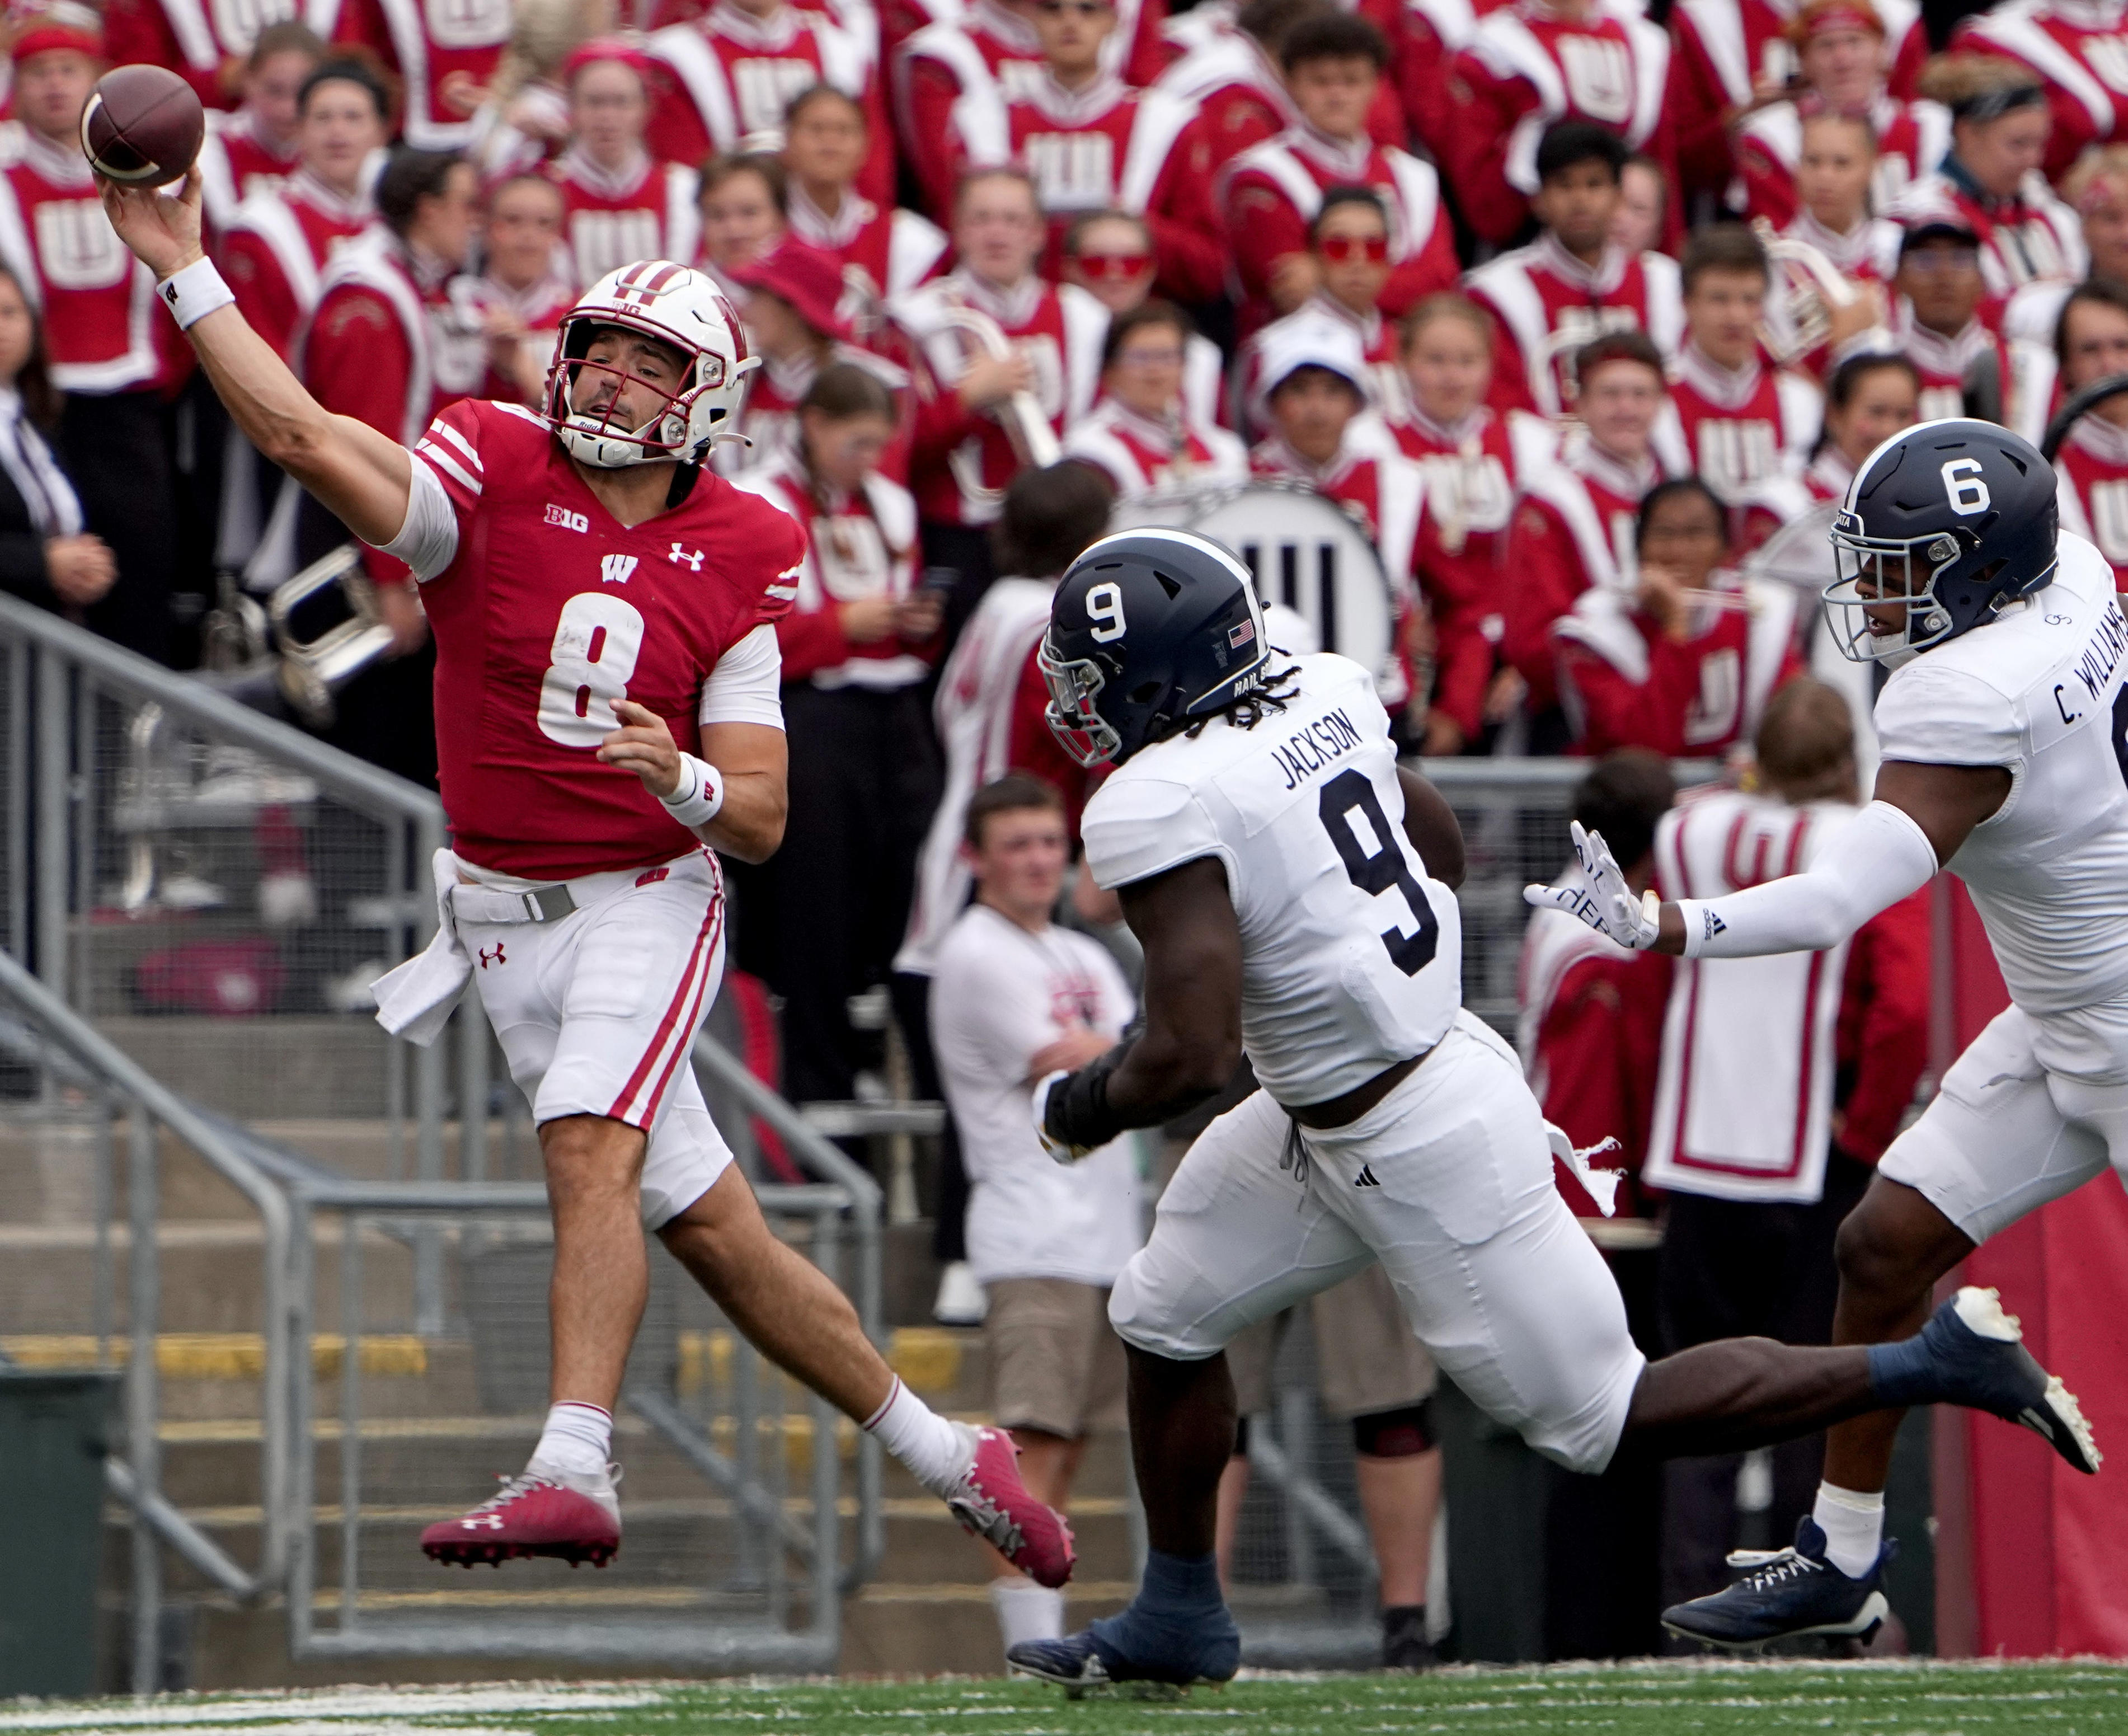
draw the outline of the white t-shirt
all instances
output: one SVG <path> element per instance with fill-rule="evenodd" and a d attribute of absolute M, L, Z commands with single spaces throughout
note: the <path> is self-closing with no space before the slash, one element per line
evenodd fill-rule
<path fill-rule="evenodd" d="M 1043 1152 L 1033 1125 L 1028 1063 L 1037 1052 L 1080 1025 L 1116 1037 L 1133 1015 L 1133 998 L 1113 958 L 1092 939 L 1054 925 L 1033 935 L 986 905 L 976 903 L 961 914 L 939 949 L 929 1000 L 933 1049 L 971 1184 L 965 1231 L 969 1261 L 978 1282 L 1038 1276 L 1108 1287 L 1143 1241 L 1142 1206 L 1134 1141 L 1127 1136 L 1095 1151 L 1074 1166 L 1060 1166 Z"/>

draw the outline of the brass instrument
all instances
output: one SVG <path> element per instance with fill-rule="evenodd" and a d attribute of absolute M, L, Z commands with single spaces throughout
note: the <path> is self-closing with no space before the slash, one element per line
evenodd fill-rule
<path fill-rule="evenodd" d="M 362 570 L 360 547 L 349 542 L 339 547 L 278 586 L 268 601 L 266 614 L 280 659 L 277 680 L 282 695 L 299 716 L 320 728 L 331 722 L 335 691 L 389 651 L 393 633 L 378 611 L 374 587 Z M 350 611 L 347 617 L 307 640 L 300 638 L 292 622 L 296 611 L 316 594 L 337 585 Z"/>
<path fill-rule="evenodd" d="M 1060 461 L 1062 446 L 1048 417 L 1033 392 L 1021 388 L 990 411 L 1004 429 L 1022 467 L 1046 468 Z M 966 340 L 969 347 L 1000 361 L 1011 359 L 1014 347 L 996 321 L 981 310 L 962 303 L 951 303 L 942 309 L 943 323 Z"/>
<path fill-rule="evenodd" d="M 1850 307 L 1860 298 L 1860 291 L 1824 252 L 1808 242 L 1778 234 L 1766 218 L 1754 219 L 1753 228 L 1779 278 L 1779 318 L 1762 322 L 1761 335 L 1777 364 L 1785 364 L 1822 345 L 1831 335 L 1830 310 Z"/>

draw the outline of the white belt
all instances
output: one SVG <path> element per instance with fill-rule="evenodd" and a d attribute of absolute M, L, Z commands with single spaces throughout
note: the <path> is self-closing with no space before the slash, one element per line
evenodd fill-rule
<path fill-rule="evenodd" d="M 667 878 L 677 863 L 648 869 L 598 872 L 568 881 L 520 891 L 508 891 L 462 882 L 451 888 L 452 911 L 458 920 L 487 924 L 551 923 L 591 907 L 622 892 Z"/>

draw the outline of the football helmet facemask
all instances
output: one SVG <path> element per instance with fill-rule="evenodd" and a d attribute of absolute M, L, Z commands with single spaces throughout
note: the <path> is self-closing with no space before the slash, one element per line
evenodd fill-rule
<path fill-rule="evenodd" d="M 594 468 L 613 468 L 671 459 L 699 464 L 718 439 L 743 439 L 734 427 L 747 373 L 759 364 L 749 351 L 738 316 L 714 280 L 703 272 L 667 261 L 648 259 L 622 267 L 595 283 L 562 319 L 546 383 L 544 415 L 570 455 Z M 661 392 L 620 367 L 587 359 L 598 331 L 615 328 L 650 338 L 677 351 L 684 360 L 682 383 L 670 392 Z M 623 390 L 629 386 L 654 392 L 662 402 L 640 426 L 625 427 L 614 420 Z M 579 382 L 587 374 L 611 376 L 615 388 L 610 395 L 595 393 L 585 408 L 575 405 Z"/>
<path fill-rule="evenodd" d="M 1921 423 L 1880 444 L 1857 471 L 1829 534 L 1835 552 L 1836 581 L 1822 592 L 1828 620 L 1841 650 L 1853 661 L 1899 661 L 1956 637 L 2050 583 L 2055 571 L 2059 523 L 2054 471 L 2040 452 L 2018 435 L 1996 424 L 1957 417 Z"/>

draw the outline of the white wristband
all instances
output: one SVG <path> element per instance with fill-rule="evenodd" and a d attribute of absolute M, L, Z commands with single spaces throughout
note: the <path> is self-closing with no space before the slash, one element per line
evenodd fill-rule
<path fill-rule="evenodd" d="M 676 821 L 692 830 L 697 830 L 714 820 L 721 809 L 724 797 L 724 782 L 716 768 L 696 755 L 682 752 L 681 783 L 672 796 L 660 800 Z"/>
<path fill-rule="evenodd" d="M 210 313 L 233 303 L 235 297 L 211 260 L 202 257 L 158 284 L 156 294 L 171 311 L 181 331 L 188 329 Z"/>

